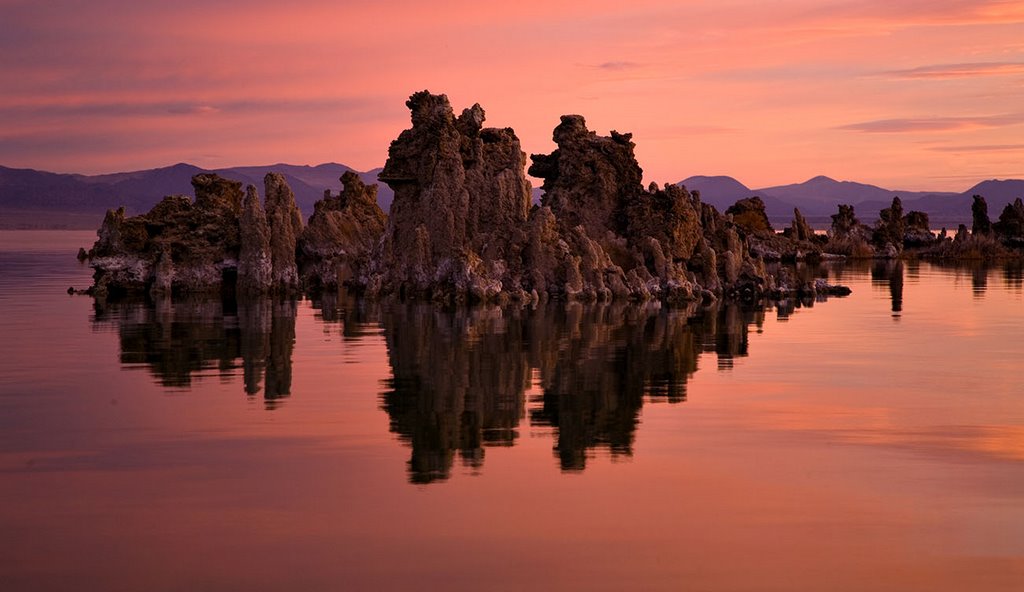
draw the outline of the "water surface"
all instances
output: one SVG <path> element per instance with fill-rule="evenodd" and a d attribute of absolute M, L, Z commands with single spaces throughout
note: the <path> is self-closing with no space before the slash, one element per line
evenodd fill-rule
<path fill-rule="evenodd" d="M 297 301 L 194 299 L 108 303 L 66 294 L 67 286 L 88 286 L 90 273 L 73 255 L 94 239 L 90 232 L 0 232 L 0 572 L 3 590 L 556 589 L 621 590 L 1019 590 L 1024 578 L 1024 303 L 1020 265 L 942 268 L 923 263 L 871 263 L 815 271 L 854 289 L 851 297 L 754 309 L 604 305 L 446 311 L 418 304 L 381 305 L 328 296 Z"/>

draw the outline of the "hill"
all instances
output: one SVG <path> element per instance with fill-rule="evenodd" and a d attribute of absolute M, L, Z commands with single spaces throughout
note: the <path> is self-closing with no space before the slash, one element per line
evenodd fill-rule
<path fill-rule="evenodd" d="M 169 167 L 99 175 L 62 174 L 26 169 L 15 169 L 0 166 L 0 227 L 75 227 L 96 228 L 107 209 L 125 206 L 129 214 L 144 213 L 165 196 L 177 194 L 192 195 L 191 179 L 195 174 L 210 172 L 247 184 L 253 184 L 262 190 L 264 174 L 272 171 L 282 173 L 295 193 L 297 202 L 305 217 L 312 213 L 314 204 L 329 189 L 336 193 L 341 189 L 340 176 L 352 168 L 336 163 L 327 163 L 315 166 L 303 166 L 280 163 L 272 165 L 205 169 L 186 163 L 178 163 Z M 384 184 L 376 182 L 380 168 L 365 172 L 356 171 L 365 183 L 378 183 L 378 202 L 387 211 L 393 198 L 393 192 Z"/>
<path fill-rule="evenodd" d="M 916 210 L 927 212 L 934 226 L 954 226 L 959 223 L 970 223 L 972 197 L 977 194 L 985 197 L 989 205 L 990 218 L 996 219 L 1006 205 L 1018 197 L 1024 197 L 1024 180 L 991 180 L 983 181 L 962 192 L 938 192 L 894 190 L 857 182 L 835 180 L 825 176 L 817 176 L 800 183 L 752 189 L 729 176 L 692 176 L 679 183 L 690 189 L 699 189 L 703 201 L 723 210 L 738 199 L 758 195 L 765 202 L 767 214 L 776 228 L 788 224 L 792 217 L 792 208 L 797 207 L 819 229 L 828 225 L 839 204 L 853 204 L 860 220 L 870 223 L 876 220 L 880 209 L 890 206 L 893 196 L 899 196 L 903 202 L 905 211 Z"/>

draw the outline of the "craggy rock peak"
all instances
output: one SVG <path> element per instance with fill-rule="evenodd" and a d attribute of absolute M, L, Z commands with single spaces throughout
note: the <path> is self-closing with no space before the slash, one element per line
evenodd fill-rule
<path fill-rule="evenodd" d="M 108 211 L 93 248 L 84 255 L 95 270 L 91 292 L 98 296 L 125 293 L 199 292 L 217 290 L 235 282 L 246 291 L 259 292 L 275 289 L 292 289 L 296 283 L 287 281 L 289 265 L 294 271 L 294 238 L 289 252 L 286 241 L 302 226 L 291 192 L 278 176 L 267 175 L 267 192 L 273 194 L 271 216 L 265 216 L 254 187 L 249 187 L 244 200 L 240 183 L 211 174 L 200 174 L 193 178 L 196 197 L 194 202 L 185 196 L 168 196 L 143 215 L 126 217 L 123 209 Z"/>
<path fill-rule="evenodd" d="M 590 236 L 599 239 L 609 230 L 625 235 L 625 207 L 643 192 L 642 171 L 634 156 L 635 145 L 631 140 L 632 134 L 621 134 L 612 130 L 610 137 L 602 137 L 587 129 L 584 118 L 579 115 L 564 115 L 552 135 L 558 148 L 549 155 L 531 154 L 532 163 L 528 172 L 533 176 L 544 179 L 542 204 L 550 208 L 567 228 L 582 225 Z"/>
<path fill-rule="evenodd" d="M 873 240 L 874 245 L 887 257 L 895 257 L 902 251 L 905 226 L 902 203 L 899 197 L 894 197 L 891 206 L 880 211 L 879 218 L 874 231 Z"/>
<path fill-rule="evenodd" d="M 992 231 L 992 227 L 988 212 L 988 208 L 987 203 L 984 197 L 977 195 L 973 195 L 973 202 L 971 207 L 973 220 L 972 235 L 989 235 Z"/>
<path fill-rule="evenodd" d="M 446 294 L 479 299 L 493 298 L 503 290 L 512 289 L 501 280 L 523 273 L 521 251 L 526 239 L 524 233 L 530 199 L 530 185 L 524 176 L 525 156 L 512 129 L 483 128 L 484 110 L 478 105 L 465 109 L 457 119 L 446 96 L 423 91 L 414 94 L 406 103 L 412 113 L 412 128 L 402 132 L 389 148 L 389 157 L 379 178 L 394 189 L 395 195 L 380 250 L 376 255 L 368 286 L 370 293 Z"/>
<path fill-rule="evenodd" d="M 273 286 L 282 291 L 291 291 L 299 288 L 299 280 L 296 262 L 296 247 L 298 238 L 303 229 L 302 216 L 295 202 L 295 196 L 281 173 L 268 173 L 264 178 L 265 187 L 266 213 L 268 224 L 272 230 L 270 244 L 272 265 L 271 280 Z"/>
<path fill-rule="evenodd" d="M 481 128 L 485 112 L 476 104 L 456 118 L 446 97 L 425 91 L 414 94 L 407 103 L 412 113 L 412 126 L 391 144 L 388 160 L 379 178 L 395 190 L 395 198 L 381 245 L 375 254 L 366 287 L 369 294 L 413 295 L 442 301 L 567 299 L 602 300 L 620 298 L 689 301 L 734 293 L 755 297 L 788 289 L 816 291 L 823 285 L 782 286 L 765 268 L 764 258 L 751 254 L 748 243 L 749 232 L 683 189 L 673 186 L 643 188 L 630 134 L 613 133 L 607 138 L 588 130 L 581 115 L 563 116 L 552 137 L 559 148 L 549 155 L 533 155 L 530 173 L 544 180 L 542 206 L 529 211 L 529 186 L 523 172 L 525 156 L 512 129 Z"/>
<path fill-rule="evenodd" d="M 337 288 L 341 286 L 360 286 L 366 284 L 372 254 L 383 234 L 387 217 L 376 202 L 377 186 L 364 184 L 356 173 L 349 171 L 342 176 L 343 191 L 337 195 L 332 195 L 329 189 L 323 198 L 314 205 L 315 209 L 298 241 L 298 260 L 301 280 L 303 285 L 310 288 Z"/>
<path fill-rule="evenodd" d="M 1009 246 L 1020 248 L 1024 248 L 1024 203 L 1021 198 L 1017 198 L 1013 203 L 1006 205 L 997 222 L 993 225 L 993 229 L 997 236 Z"/>
<path fill-rule="evenodd" d="M 264 211 L 260 204 L 258 193 L 254 186 L 248 185 L 242 204 L 242 210 L 239 221 L 240 231 L 240 249 L 238 269 L 238 289 L 243 292 L 266 292 L 272 287 L 272 269 L 270 228 Z"/>
<path fill-rule="evenodd" d="M 725 215 L 732 217 L 732 221 L 738 226 L 748 233 L 756 236 L 767 237 L 774 235 L 774 231 L 768 219 L 763 202 L 760 197 L 756 196 L 738 200 L 735 204 L 726 209 Z"/>

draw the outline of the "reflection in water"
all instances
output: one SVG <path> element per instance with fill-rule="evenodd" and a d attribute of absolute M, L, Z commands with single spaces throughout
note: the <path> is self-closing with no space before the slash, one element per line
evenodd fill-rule
<path fill-rule="evenodd" d="M 487 446 L 514 446 L 524 426 L 552 429 L 554 453 L 563 471 L 582 471 L 596 450 L 616 456 L 631 456 L 642 404 L 650 400 L 686 401 L 688 383 L 702 353 L 714 352 L 718 370 L 730 370 L 736 358 L 748 355 L 750 327 L 762 328 L 767 310 L 730 304 L 673 308 L 652 304 L 545 304 L 535 309 L 488 307 L 448 310 L 421 303 L 376 304 L 328 293 L 315 296 L 311 304 L 326 327 L 338 327 L 344 341 L 377 338 L 382 328 L 391 372 L 380 396 L 381 409 L 387 413 L 391 431 L 410 447 L 409 479 L 416 484 L 447 480 L 457 460 L 472 472 L 482 467 Z M 146 367 L 162 386 L 189 389 L 195 376 L 214 375 L 226 378 L 241 374 L 247 395 L 262 393 L 268 410 L 290 395 L 298 303 L 294 300 L 250 299 L 241 301 L 163 298 L 155 302 L 96 304 L 95 325 L 114 327 L 120 338 L 122 365 Z M 888 289 L 894 318 L 903 311 L 904 273 L 914 281 L 921 267 L 899 261 L 875 261 L 835 268 L 833 274 L 869 274 L 873 284 Z M 960 268 L 980 296 L 991 274 L 1000 273 L 1008 288 L 1021 290 L 1021 265 L 1017 263 Z M 814 306 L 813 301 L 775 303 L 777 317 L 782 321 L 797 308 Z M 810 280 L 821 270 L 795 267 L 793 273 Z"/>
<path fill-rule="evenodd" d="M 527 416 L 531 425 L 555 428 L 554 450 L 563 471 L 583 470 L 589 452 L 598 447 L 616 455 L 631 455 L 640 409 L 645 398 L 678 403 L 686 399 L 686 385 L 702 352 L 716 351 L 722 367 L 729 367 L 733 358 L 746 355 L 748 326 L 764 314 L 744 311 L 738 307 L 669 309 L 654 305 L 596 304 L 547 305 L 534 309 L 479 308 L 468 311 L 443 311 L 426 304 L 392 305 L 382 317 L 393 376 L 382 396 L 382 407 L 391 418 L 391 430 L 411 446 L 410 480 L 420 484 L 448 478 L 456 453 L 464 465 L 477 469 L 483 461 L 485 446 L 511 446 L 518 436 L 519 423 Z M 527 414 L 526 391 L 536 384 L 541 392 L 530 400 Z"/>
<path fill-rule="evenodd" d="M 313 297 L 312 305 L 324 327 L 339 327 L 343 340 L 356 341 L 384 336 L 391 373 L 380 396 L 381 409 L 388 414 L 390 430 L 412 449 L 407 473 L 414 484 L 447 480 L 457 460 L 472 472 L 481 469 L 487 447 L 515 445 L 523 427 L 552 429 L 553 452 L 562 471 L 581 471 L 597 450 L 616 456 L 631 456 L 642 404 L 656 399 L 674 403 L 686 401 L 688 380 L 697 371 L 700 354 L 714 352 L 718 370 L 730 370 L 736 358 L 748 356 L 750 327 L 762 328 L 767 309 L 727 304 L 674 308 L 651 304 L 545 304 L 534 309 L 489 307 L 447 310 L 423 303 L 378 304 L 327 293 Z M 188 389 L 195 375 L 242 376 L 247 395 L 262 393 L 268 410 L 290 395 L 298 303 L 294 300 L 253 299 L 240 301 L 191 299 L 172 302 L 166 298 L 154 302 L 96 305 L 95 325 L 115 327 L 120 339 L 122 364 L 146 367 L 162 386 Z M 893 317 L 899 318 L 903 310 L 905 273 L 913 283 L 920 274 L 920 264 L 878 260 L 833 268 L 834 276 L 869 274 L 873 285 L 888 289 Z M 969 276 L 976 295 L 982 295 L 991 275 L 1000 274 L 1009 289 L 1022 290 L 1020 262 L 994 266 L 977 265 L 958 268 L 957 273 Z M 814 306 L 813 301 L 775 303 L 777 317 L 784 321 L 796 308 Z M 793 273 L 807 280 L 821 270 L 797 267 Z"/>
<path fill-rule="evenodd" d="M 324 293 L 313 298 L 312 304 L 325 326 L 339 327 L 344 340 L 361 340 L 382 330 L 392 372 L 381 393 L 381 409 L 388 414 L 391 431 L 410 446 L 409 479 L 418 484 L 448 479 L 456 460 L 473 472 L 482 466 L 486 447 L 515 445 L 524 421 L 531 427 L 552 428 L 555 455 L 563 471 L 581 471 L 596 449 L 615 455 L 631 456 L 641 408 L 645 400 L 686 401 L 686 386 L 703 352 L 715 352 L 719 369 L 730 370 L 735 359 L 747 355 L 749 326 L 764 324 L 765 309 L 746 309 L 736 305 L 670 308 L 654 304 L 546 304 L 535 309 L 488 307 L 448 310 L 421 303 L 376 304 Z M 241 374 L 246 394 L 256 395 L 262 390 L 267 409 L 274 409 L 291 389 L 297 306 L 296 300 L 163 300 L 154 302 L 97 304 L 94 325 L 114 327 L 120 337 L 122 365 L 146 367 L 163 387 L 190 388 L 193 378 L 214 374 L 223 378 Z M 779 304 L 779 317 L 812 302 Z"/>
<path fill-rule="evenodd" d="M 904 263 L 900 260 L 890 260 L 880 259 L 873 262 L 871 269 L 871 278 L 874 285 L 887 286 L 890 294 L 892 317 L 897 320 L 901 315 L 903 307 L 904 273 Z"/>
<path fill-rule="evenodd" d="M 241 366 L 245 392 L 249 395 L 257 395 L 265 378 L 263 391 L 267 409 L 275 408 L 279 400 L 290 395 L 292 356 L 295 338 L 296 301 L 258 299 L 237 301 L 213 299 L 171 300 L 168 296 L 152 302 L 96 303 L 94 321 L 96 328 L 113 327 L 119 334 L 122 364 L 126 366 L 145 366 L 163 387 L 190 388 L 194 375 L 203 375 L 215 370 L 220 376 L 229 377 Z"/>

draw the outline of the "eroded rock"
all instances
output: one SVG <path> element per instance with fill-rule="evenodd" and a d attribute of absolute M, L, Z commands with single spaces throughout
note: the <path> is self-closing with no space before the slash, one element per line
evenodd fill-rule
<path fill-rule="evenodd" d="M 384 232 L 387 217 L 376 202 L 377 186 L 364 184 L 356 173 L 349 171 L 340 178 L 344 189 L 339 195 L 333 195 L 327 190 L 324 198 L 315 204 L 315 209 L 298 241 L 299 269 L 303 285 L 312 288 L 362 287 L 367 283 L 372 254 Z"/>

